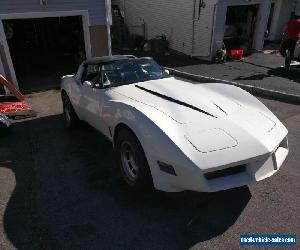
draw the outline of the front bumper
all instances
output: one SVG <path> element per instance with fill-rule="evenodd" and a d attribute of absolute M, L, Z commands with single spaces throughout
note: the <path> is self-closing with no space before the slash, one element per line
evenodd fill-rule
<path fill-rule="evenodd" d="M 279 170 L 287 156 L 289 151 L 288 146 L 287 136 L 281 143 L 273 152 L 266 156 L 263 156 L 261 159 L 242 163 L 242 165 L 245 165 L 244 171 L 225 176 L 222 176 L 208 180 L 205 176 L 201 178 L 204 179 L 204 190 L 200 191 L 213 192 L 218 191 L 251 184 L 260 181 L 273 175 Z M 221 168 L 226 170 L 226 166 Z M 211 169 L 208 171 L 211 172 Z"/>
<path fill-rule="evenodd" d="M 279 170 L 287 156 L 289 151 L 287 136 L 271 153 L 252 159 L 245 160 L 235 164 L 233 163 L 228 165 L 202 170 L 199 168 L 195 171 L 191 169 L 187 169 L 186 167 L 180 167 L 173 165 L 176 175 L 171 175 L 167 173 L 161 172 L 161 175 L 165 175 L 163 188 L 157 187 L 158 189 L 170 192 L 176 192 L 186 190 L 191 190 L 201 192 L 214 192 L 233 188 L 251 184 L 260 181 L 273 175 Z"/>

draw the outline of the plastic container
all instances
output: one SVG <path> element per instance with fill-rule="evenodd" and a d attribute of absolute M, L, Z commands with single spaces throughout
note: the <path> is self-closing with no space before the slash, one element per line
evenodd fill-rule
<path fill-rule="evenodd" d="M 244 50 L 242 49 L 233 49 L 235 50 L 231 50 L 231 59 L 235 61 L 239 61 L 242 60 L 244 52 Z"/>

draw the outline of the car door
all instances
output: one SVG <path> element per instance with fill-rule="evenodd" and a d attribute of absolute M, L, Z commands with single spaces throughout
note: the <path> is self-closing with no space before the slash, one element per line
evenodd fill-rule
<path fill-rule="evenodd" d="M 83 111 L 83 119 L 102 133 L 107 136 L 109 135 L 109 131 L 108 126 L 105 122 L 103 118 L 103 107 L 108 98 L 106 93 L 107 89 L 102 88 L 101 79 L 102 79 L 101 74 L 101 67 L 98 65 L 90 64 L 86 64 L 84 74 L 82 78 L 82 88 L 80 101 L 80 105 Z"/>
<path fill-rule="evenodd" d="M 80 65 L 80 66 L 77 73 L 73 76 L 72 80 L 72 84 L 70 84 L 70 87 L 68 93 L 69 96 L 72 101 L 72 104 L 76 112 L 80 119 L 83 119 L 82 114 L 83 114 L 83 110 L 81 108 L 80 103 L 82 88 L 82 83 L 81 81 L 84 69 L 84 65 Z"/>

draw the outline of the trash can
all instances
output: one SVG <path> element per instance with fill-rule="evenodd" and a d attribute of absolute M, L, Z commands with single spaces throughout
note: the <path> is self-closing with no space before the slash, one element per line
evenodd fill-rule
<path fill-rule="evenodd" d="M 168 48 L 168 42 L 164 36 L 160 36 L 151 40 L 151 48 L 152 52 L 153 52 L 158 55 L 164 55 L 166 52 Z"/>

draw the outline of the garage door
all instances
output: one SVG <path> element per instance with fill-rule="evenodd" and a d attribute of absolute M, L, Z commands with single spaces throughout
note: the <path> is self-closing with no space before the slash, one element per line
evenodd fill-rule
<path fill-rule="evenodd" d="M 5 33 L 17 78 L 21 91 L 26 92 L 37 91 L 59 87 L 60 79 L 62 75 L 74 73 L 81 61 L 85 59 L 85 49 L 83 29 L 81 16 L 73 16 L 69 17 L 55 17 L 43 18 L 27 19 L 5 20 L 3 21 Z"/>

